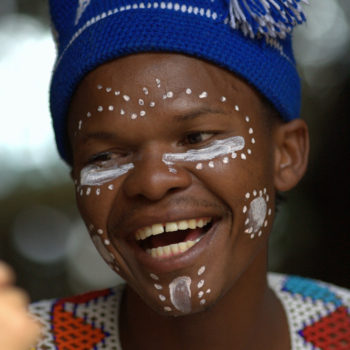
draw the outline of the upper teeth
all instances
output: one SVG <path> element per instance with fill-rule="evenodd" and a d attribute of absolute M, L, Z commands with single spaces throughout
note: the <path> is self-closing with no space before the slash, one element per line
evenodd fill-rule
<path fill-rule="evenodd" d="M 180 230 L 185 230 L 190 229 L 201 228 L 208 224 L 211 220 L 211 218 L 203 218 L 199 219 L 182 220 L 177 222 L 169 222 L 164 224 L 160 224 L 160 223 L 145 227 L 138 230 L 135 235 L 136 240 L 143 240 L 153 235 L 157 235 L 166 232 L 172 232 Z"/>

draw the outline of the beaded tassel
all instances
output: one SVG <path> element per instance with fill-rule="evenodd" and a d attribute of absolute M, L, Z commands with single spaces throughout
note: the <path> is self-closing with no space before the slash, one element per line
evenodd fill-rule
<path fill-rule="evenodd" d="M 253 39 L 259 34 L 268 37 L 284 39 L 292 30 L 295 25 L 305 22 L 306 20 L 301 4 L 302 3 L 308 4 L 308 0 L 229 0 L 230 18 L 230 24 L 235 29 L 241 29 L 245 36 L 249 36 Z"/>

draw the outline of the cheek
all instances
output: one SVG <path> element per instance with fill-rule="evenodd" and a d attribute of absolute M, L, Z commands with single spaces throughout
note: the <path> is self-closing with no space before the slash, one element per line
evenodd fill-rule
<path fill-rule="evenodd" d="M 111 183 L 100 186 L 80 186 L 79 181 L 75 181 L 76 189 L 76 199 L 79 210 L 88 230 L 92 240 L 98 252 L 110 267 L 117 272 L 120 273 L 120 264 L 121 260 L 118 253 L 110 242 L 107 230 L 107 218 L 115 199 L 116 185 Z"/>

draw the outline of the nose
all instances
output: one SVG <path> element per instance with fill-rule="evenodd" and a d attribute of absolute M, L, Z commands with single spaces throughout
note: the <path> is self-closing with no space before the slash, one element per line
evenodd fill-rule
<path fill-rule="evenodd" d="M 162 161 L 162 153 L 155 150 L 148 150 L 147 152 L 143 152 L 142 156 L 134 163 L 134 168 L 125 180 L 123 185 L 125 194 L 130 198 L 135 197 L 142 197 L 152 201 L 156 201 L 161 199 L 169 193 L 185 189 L 191 185 L 192 181 L 192 177 L 190 172 L 182 167 L 174 165 L 172 168 Z"/>

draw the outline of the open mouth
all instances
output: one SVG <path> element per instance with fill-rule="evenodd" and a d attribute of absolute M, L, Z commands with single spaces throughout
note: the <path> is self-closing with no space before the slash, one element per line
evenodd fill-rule
<path fill-rule="evenodd" d="M 210 229 L 213 223 L 213 218 L 201 218 L 199 219 L 195 219 L 183 220 L 176 222 L 161 223 L 141 228 L 135 233 L 135 237 L 139 245 L 150 255 L 155 258 L 164 258 L 173 256 L 184 253 L 198 243 Z"/>

